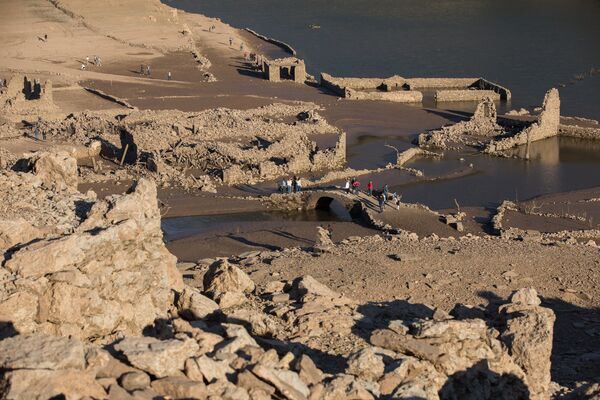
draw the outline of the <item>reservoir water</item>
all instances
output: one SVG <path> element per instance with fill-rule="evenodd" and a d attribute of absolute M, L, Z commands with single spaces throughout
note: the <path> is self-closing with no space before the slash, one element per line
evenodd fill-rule
<path fill-rule="evenodd" d="M 506 0 L 342 0 L 162 0 L 167 4 L 184 10 L 221 18 L 236 27 L 249 27 L 261 33 L 290 43 L 306 61 L 310 72 L 314 74 L 324 71 L 339 76 L 389 76 L 395 74 L 407 77 L 465 77 L 482 76 L 510 88 L 513 94 L 511 108 L 524 107 L 531 109 L 540 105 L 544 94 L 551 87 L 559 87 L 564 115 L 575 115 L 600 119 L 600 0 Z M 311 29 L 309 25 L 318 25 L 320 29 Z"/>

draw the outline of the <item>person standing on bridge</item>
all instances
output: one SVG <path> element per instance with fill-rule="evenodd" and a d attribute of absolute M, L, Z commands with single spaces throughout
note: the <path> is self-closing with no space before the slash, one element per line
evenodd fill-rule
<path fill-rule="evenodd" d="M 352 183 L 354 194 L 358 195 L 360 190 L 360 182 L 358 180 L 354 180 L 353 185 Z"/>
<path fill-rule="evenodd" d="M 369 181 L 367 187 L 369 197 L 370 196 L 372 195 L 373 191 L 373 185 L 372 181 Z"/>
<path fill-rule="evenodd" d="M 385 199 L 383 194 L 380 194 L 378 197 L 379 206 L 380 210 L 380 213 L 382 213 L 384 209 Z"/>

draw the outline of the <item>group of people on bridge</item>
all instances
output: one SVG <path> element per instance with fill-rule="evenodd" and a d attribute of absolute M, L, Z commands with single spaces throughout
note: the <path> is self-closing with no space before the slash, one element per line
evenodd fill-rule
<path fill-rule="evenodd" d="M 368 196 L 372 196 L 376 198 L 381 212 L 383 212 L 385 206 L 390 200 L 393 201 L 398 211 L 400 207 L 400 201 L 401 197 L 396 192 L 390 193 L 388 185 L 386 183 L 381 190 L 374 190 L 374 186 L 372 181 L 370 180 L 367 185 L 367 189 L 366 193 Z M 360 188 L 361 184 L 355 177 L 351 180 L 347 179 L 344 186 L 344 190 L 349 194 L 352 193 L 358 195 L 360 192 Z"/>

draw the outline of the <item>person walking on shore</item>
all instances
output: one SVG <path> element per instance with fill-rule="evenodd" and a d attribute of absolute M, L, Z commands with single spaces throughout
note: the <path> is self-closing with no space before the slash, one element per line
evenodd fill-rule
<path fill-rule="evenodd" d="M 302 191 L 302 187 L 301 178 L 297 178 L 296 183 L 296 192 L 298 192 L 298 193 Z"/>
<path fill-rule="evenodd" d="M 143 64 L 141 64 L 140 67 L 140 75 L 144 75 L 144 73 L 145 69 Z"/>
<path fill-rule="evenodd" d="M 373 191 L 373 185 L 372 181 L 369 181 L 367 187 L 369 197 L 370 196 L 372 195 Z"/>
<path fill-rule="evenodd" d="M 172 80 L 172 76 L 170 70 L 167 75 L 167 80 L 170 80 L 168 81 Z"/>
<path fill-rule="evenodd" d="M 284 178 L 281 183 L 279 187 L 279 191 L 282 193 L 286 193 L 287 191 L 287 180 Z"/>
<path fill-rule="evenodd" d="M 147 76 L 151 76 L 151 68 L 149 64 L 146 69 Z"/>
<path fill-rule="evenodd" d="M 229 46 L 231 47 L 233 44 L 233 39 L 231 36 L 229 39 Z"/>
<path fill-rule="evenodd" d="M 350 180 L 348 179 L 346 179 L 344 187 L 344 189 L 348 195 L 350 192 Z"/>
<path fill-rule="evenodd" d="M 292 187 L 294 194 L 297 190 L 297 177 L 295 176 L 293 176 L 292 181 Z"/>
<path fill-rule="evenodd" d="M 293 186 L 292 181 L 292 179 L 288 179 L 287 182 L 287 191 L 288 193 L 292 193 Z"/>
<path fill-rule="evenodd" d="M 382 194 L 381 193 L 378 197 L 380 212 L 381 213 L 383 212 L 384 204 L 385 204 L 384 195 Z"/>

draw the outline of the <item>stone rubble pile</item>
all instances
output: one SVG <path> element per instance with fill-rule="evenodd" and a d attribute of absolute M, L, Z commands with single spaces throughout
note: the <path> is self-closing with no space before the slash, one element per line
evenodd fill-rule
<path fill-rule="evenodd" d="M 87 112 L 71 115 L 60 121 L 40 120 L 35 127 L 41 135 L 49 139 L 73 142 L 89 146 L 96 141 L 102 142 L 102 155 L 124 165 L 130 177 L 149 176 L 162 185 L 176 184 L 188 188 L 197 188 L 207 191 L 214 191 L 216 184 L 252 183 L 285 175 L 338 168 L 345 164 L 345 135 L 318 115 L 316 105 L 311 103 L 300 103 L 296 105 L 275 104 L 251 110 L 214 109 L 195 113 L 188 113 L 177 111 L 129 111 L 125 115 L 106 112 Z M 330 149 L 319 149 L 311 137 L 315 135 L 337 135 L 337 145 Z M 111 169 L 106 171 L 86 174 L 86 180 L 102 179 L 99 175 L 112 174 Z"/>
<path fill-rule="evenodd" d="M 473 116 L 467 121 L 463 121 L 450 126 L 445 126 L 438 130 L 434 130 L 426 133 L 421 133 L 415 142 L 421 147 L 432 147 L 445 149 L 450 145 L 454 143 L 468 143 L 466 136 L 485 137 L 492 137 L 502 133 L 503 129 L 497 123 L 497 114 L 495 104 L 491 98 L 486 98 L 478 104 Z"/>

